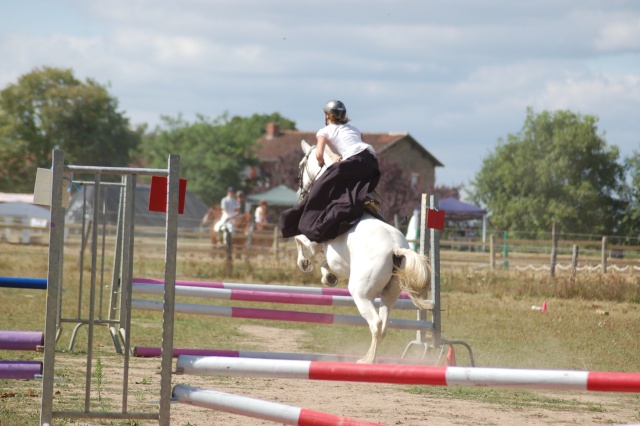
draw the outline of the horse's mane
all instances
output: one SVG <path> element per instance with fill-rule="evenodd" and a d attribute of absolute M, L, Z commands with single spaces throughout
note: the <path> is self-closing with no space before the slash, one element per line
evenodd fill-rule
<path fill-rule="evenodd" d="M 332 151 L 331 146 L 330 148 L 329 144 L 325 144 L 325 149 L 323 155 L 326 164 L 329 165 L 339 161 L 340 156 Z M 314 145 L 308 144 L 304 139 L 301 141 L 312 147 L 316 147 Z"/>
<path fill-rule="evenodd" d="M 339 160 L 339 155 L 338 155 L 332 151 L 328 145 L 329 144 L 325 145 L 325 149 L 324 154 L 325 162 L 329 164 L 333 164 Z"/>

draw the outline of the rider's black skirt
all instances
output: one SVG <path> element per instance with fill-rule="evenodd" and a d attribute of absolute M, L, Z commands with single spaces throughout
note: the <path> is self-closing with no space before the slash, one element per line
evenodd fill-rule
<path fill-rule="evenodd" d="M 377 158 L 366 150 L 345 160 L 334 163 L 315 181 L 308 195 L 302 201 L 292 208 L 284 211 L 280 217 L 280 225 L 283 237 L 288 238 L 298 235 L 303 234 L 313 242 L 323 242 L 333 239 L 346 232 L 359 221 L 363 214 L 365 198 L 368 192 L 374 191 L 380 179 L 380 173 Z"/>

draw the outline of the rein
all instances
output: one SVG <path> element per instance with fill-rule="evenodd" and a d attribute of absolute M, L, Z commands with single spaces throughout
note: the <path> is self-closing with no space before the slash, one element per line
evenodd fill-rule
<path fill-rule="evenodd" d="M 318 172 L 315 176 L 311 176 L 309 172 L 308 163 L 309 158 L 312 153 L 317 147 L 313 146 L 305 156 L 301 162 L 300 166 L 299 175 L 299 201 L 305 198 L 309 193 L 314 183 L 320 174 L 324 166 L 321 166 Z M 304 171 L 310 180 L 308 187 L 304 188 Z"/>

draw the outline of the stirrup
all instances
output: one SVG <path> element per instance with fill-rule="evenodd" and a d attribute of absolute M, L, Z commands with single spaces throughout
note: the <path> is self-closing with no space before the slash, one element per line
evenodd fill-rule
<path fill-rule="evenodd" d="M 381 209 L 381 203 L 377 200 L 367 195 L 364 202 L 364 211 L 367 212 L 378 219 L 386 222 L 382 214 Z"/>
<path fill-rule="evenodd" d="M 373 209 L 375 211 L 379 212 L 381 207 L 381 203 L 377 200 L 367 196 L 365 199 L 364 204 L 365 208 Z"/>

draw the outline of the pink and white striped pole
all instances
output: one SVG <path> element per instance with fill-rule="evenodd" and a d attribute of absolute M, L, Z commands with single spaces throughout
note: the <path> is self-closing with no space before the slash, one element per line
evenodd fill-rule
<path fill-rule="evenodd" d="M 219 282 L 213 282 L 186 280 L 176 280 L 176 286 L 185 286 L 205 288 L 233 289 L 240 290 L 295 293 L 300 294 L 315 294 L 339 296 L 350 296 L 349 290 L 342 288 L 330 288 L 307 286 L 291 286 L 267 284 L 241 283 Z M 164 280 L 147 278 L 133 278 L 132 282 L 135 284 L 164 284 Z M 410 298 L 406 292 L 402 292 L 399 298 L 406 299 Z"/>
<path fill-rule="evenodd" d="M 243 396 L 235 395 L 212 390 L 202 389 L 184 385 L 176 385 L 173 389 L 173 395 L 178 402 L 205 408 L 213 409 L 289 425 L 304 426 L 375 426 L 380 424 L 305 409 Z"/>
<path fill-rule="evenodd" d="M 355 303 L 351 296 L 346 296 L 297 293 L 281 291 L 263 291 L 240 289 L 215 288 L 179 285 L 175 285 L 175 296 L 210 298 L 224 300 L 255 302 L 280 303 L 292 304 L 326 306 L 331 306 L 354 307 Z M 163 287 L 156 284 L 133 283 L 133 292 L 136 294 L 163 294 L 164 290 Z M 417 309 L 415 305 L 408 299 L 398 299 L 393 309 Z M 377 298 L 374 301 L 378 306 L 381 299 Z"/>
<path fill-rule="evenodd" d="M 598 372 L 563 370 L 540 370 L 464 367 L 362 364 L 312 361 L 297 361 L 186 356 L 178 357 L 176 368 L 177 373 L 204 375 L 320 380 L 442 386 L 471 386 L 537 389 L 640 393 L 640 373 Z"/>
<path fill-rule="evenodd" d="M 225 306 L 204 305 L 183 303 L 175 303 L 174 312 L 181 313 L 250 319 L 255 319 L 298 322 L 328 324 L 352 326 L 369 326 L 363 317 L 336 314 L 279 310 Z M 433 325 L 430 321 L 389 318 L 388 323 L 389 328 L 409 330 L 433 330 Z M 163 312 L 163 301 L 133 299 L 131 303 L 133 309 L 137 309 Z"/>

